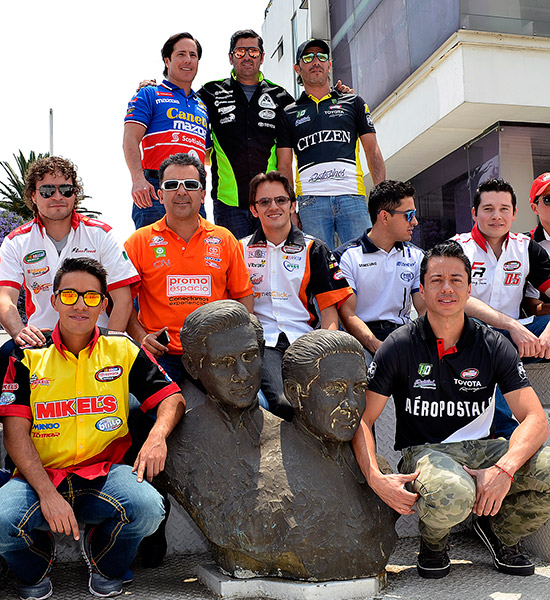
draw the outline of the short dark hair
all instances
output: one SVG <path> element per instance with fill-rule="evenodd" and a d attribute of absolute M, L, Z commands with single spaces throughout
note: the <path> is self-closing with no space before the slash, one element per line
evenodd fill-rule
<path fill-rule="evenodd" d="M 36 190 L 36 183 L 48 174 L 59 175 L 71 181 L 75 189 L 75 210 L 78 206 L 79 202 L 83 195 L 82 183 L 77 174 L 76 167 L 70 160 L 57 156 L 47 157 L 36 159 L 29 167 L 25 176 L 24 198 L 27 206 L 33 211 L 35 215 L 38 214 L 38 207 L 32 200 L 32 195 Z"/>
<path fill-rule="evenodd" d="M 202 47 L 198 40 L 194 36 L 188 32 L 181 32 L 183 33 L 174 34 L 166 41 L 161 50 L 161 53 L 164 66 L 163 75 L 165 78 L 168 74 L 168 70 L 164 61 L 166 58 L 170 59 L 173 52 L 174 47 L 179 40 L 184 39 L 189 39 L 195 42 L 197 50 L 198 59 L 200 60 L 202 56 Z"/>
<path fill-rule="evenodd" d="M 424 285 L 425 276 L 428 269 L 429 260 L 436 257 L 453 258 L 457 258 L 463 262 L 467 275 L 469 285 L 471 282 L 471 263 L 458 242 L 453 240 L 447 240 L 436 245 L 425 253 L 420 266 L 420 284 Z"/>
<path fill-rule="evenodd" d="M 105 297 L 107 294 L 107 273 L 103 265 L 96 260 L 88 257 L 81 257 L 77 258 L 66 258 L 63 262 L 61 266 L 57 271 L 54 278 L 53 287 L 54 294 L 59 288 L 62 277 L 66 274 L 76 272 L 85 272 L 90 274 L 97 278 L 100 284 L 100 291 Z"/>
<path fill-rule="evenodd" d="M 291 204 L 296 201 L 295 193 L 287 177 L 279 171 L 270 171 L 267 173 L 259 173 L 250 181 L 249 202 L 250 206 L 254 206 L 256 202 L 256 192 L 260 184 L 265 183 L 280 182 L 284 187 L 286 192 L 291 200 Z"/>
<path fill-rule="evenodd" d="M 512 186 L 506 181 L 501 178 L 493 178 L 483 182 L 477 189 L 474 198 L 473 204 L 474 212 L 476 215 L 481 201 L 481 194 L 484 192 L 489 192 L 493 191 L 498 192 L 507 192 L 511 194 L 512 205 L 515 212 L 517 204 L 517 198 Z"/>
<path fill-rule="evenodd" d="M 206 190 L 206 172 L 204 166 L 198 158 L 186 153 L 177 153 L 170 156 L 162 162 L 159 168 L 159 182 L 162 183 L 163 181 L 165 171 L 170 165 L 189 166 L 193 166 L 197 169 L 201 185 L 203 190 Z"/>
<path fill-rule="evenodd" d="M 230 43 L 229 53 L 231 54 L 235 48 L 238 40 L 242 38 L 246 39 L 253 38 L 258 39 L 258 47 L 263 55 L 264 51 L 263 40 L 261 36 L 251 29 L 246 29 L 242 30 L 238 30 L 231 36 Z"/>
<path fill-rule="evenodd" d="M 397 209 L 401 202 L 406 197 L 414 197 L 415 190 L 411 183 L 393 180 L 385 180 L 374 187 L 369 194 L 368 208 L 372 223 L 375 223 L 378 215 L 381 210 L 391 211 Z"/>

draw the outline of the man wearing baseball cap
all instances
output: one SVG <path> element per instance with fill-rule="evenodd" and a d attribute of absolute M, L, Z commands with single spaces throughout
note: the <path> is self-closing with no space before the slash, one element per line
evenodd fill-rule
<path fill-rule="evenodd" d="M 298 100 L 285 108 L 278 128 L 277 156 L 279 169 L 291 180 L 293 150 L 297 160 L 296 192 L 298 197 L 299 213 L 305 232 L 326 242 L 332 250 L 335 246 L 335 232 L 342 243 L 359 236 L 371 225 L 367 207 L 363 173 L 358 155 L 360 141 L 365 151 L 368 165 L 375 185 L 385 179 L 385 167 L 368 107 L 362 98 L 353 93 L 344 93 L 330 87 L 331 62 L 329 46 L 323 39 L 310 39 L 300 45 L 297 51 L 295 69 L 300 84 L 304 85 L 305 90 Z"/>
<path fill-rule="evenodd" d="M 535 179 L 532 184 L 529 196 L 531 209 L 538 217 L 539 222 L 537 226 L 527 233 L 531 238 L 544 248 L 550 256 L 550 172 L 542 174 Z M 525 297 L 522 304 L 524 309 L 528 314 L 541 315 L 546 315 L 550 314 L 550 303 L 542 300 L 538 291 L 528 284 L 525 290 Z"/>

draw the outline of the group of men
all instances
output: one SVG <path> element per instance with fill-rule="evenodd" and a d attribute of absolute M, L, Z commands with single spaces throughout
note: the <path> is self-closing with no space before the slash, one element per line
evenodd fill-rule
<path fill-rule="evenodd" d="M 163 159 L 177 152 L 189 153 L 205 164 L 210 160 L 212 169 L 212 193 L 215 223 L 227 228 L 239 239 L 254 233 L 259 223 L 249 209 L 249 184 L 256 174 L 278 169 L 292 182 L 292 159 L 295 152 L 297 163 L 296 187 L 301 220 L 304 231 L 325 241 L 332 250 L 336 234 L 342 243 L 360 234 L 369 224 L 363 173 L 358 156 L 358 143 L 362 144 L 375 185 L 385 179 L 385 168 L 367 103 L 344 86 L 346 93 L 330 88 L 331 67 L 330 50 L 325 40 L 309 39 L 297 48 L 295 69 L 305 91 L 296 102 L 282 87 L 266 79 L 260 70 L 265 56 L 262 37 L 251 30 L 239 30 L 230 38 L 229 59 L 232 69 L 230 77 L 207 83 L 196 94 L 191 88 L 202 53 L 201 44 L 188 32 L 173 35 L 162 48 L 165 80 L 159 85 L 144 85 L 130 101 L 126 115 L 123 147 L 132 178 L 133 218 L 137 228 L 153 223 L 164 214 L 157 196 L 159 185 L 158 171 Z"/>
<path fill-rule="evenodd" d="M 509 232 L 518 208 L 514 190 L 500 179 L 482 183 L 473 201 L 474 230 L 425 253 L 409 243 L 417 220 L 412 186 L 387 179 L 366 105 L 356 96 L 328 88 L 329 48 L 323 40 L 309 40 L 298 48 L 295 66 L 306 90 L 297 103 L 258 72 L 264 56 L 261 38 L 252 31 L 239 31 L 230 40 L 231 78 L 205 85 L 197 96 L 191 88 L 201 54 L 201 46 L 189 33 L 171 37 L 162 50 L 167 79 L 159 86 L 142 88 L 129 105 L 123 147 L 132 176 L 136 231 L 121 248 L 106 224 L 75 212 L 82 188 L 71 161 L 55 157 L 38 160 L 29 170 L 24 195 L 36 218 L 8 235 L 0 250 L 0 321 L 13 340 L 2 349 L 9 357 L 0 405 L 6 447 L 18 472 L 0 491 L 0 501 L 6 507 L 0 525 L 0 552 L 20 581 L 20 597 L 42 599 L 52 594 L 50 571 L 55 546 L 50 531 L 80 537 L 76 518 L 87 524 L 81 545 L 90 570 L 89 591 L 103 597 L 120 594 L 140 540 L 158 527 L 164 512 L 159 494 L 146 482 L 163 469 L 167 436 L 184 413 L 185 403 L 177 384 L 193 376 L 185 371 L 179 330 L 190 312 L 214 300 L 234 299 L 256 314 L 264 329 L 266 348 L 261 377 L 267 408 L 287 420 L 294 416 L 283 384 L 282 357 L 289 344 L 313 328 L 338 329 L 340 323 L 361 342 L 372 361 L 366 411 L 353 443 L 358 462 L 373 490 L 399 513 L 419 512 L 421 537 L 418 571 L 423 577 L 443 577 L 451 569 L 446 547 L 449 529 L 473 511 L 478 517 L 475 527 L 502 572 L 523 575 L 534 573 L 533 565 L 517 546 L 518 539 L 542 525 L 550 515 L 549 451 L 540 449 L 548 433 L 544 412 L 525 375 L 520 358 L 550 359 L 547 309 L 539 299 L 532 303 L 536 315 L 526 327 L 518 319 L 526 281 L 540 293 L 550 295 L 550 259 L 535 239 L 550 240 L 545 209 L 550 206 L 550 174 L 541 175 L 533 184 L 531 204 L 541 223 L 529 236 Z M 377 468 L 372 425 L 391 394 L 397 407 L 396 446 L 405 455 L 401 475 L 382 475 Z M 135 396 L 143 410 L 157 413 L 132 466 L 123 464 L 130 442 L 128 392 Z M 200 215 L 206 192 L 205 159 L 212 150 L 216 226 Z M 375 183 L 367 206 L 355 152 L 361 140 Z M 338 214 L 337 206 L 352 208 L 330 231 L 315 229 L 315 219 L 324 226 L 327 213 Z M 24 325 L 16 306 L 20 286 L 25 286 L 28 323 Z M 289 168 L 294 150 L 299 168 L 296 197 Z M 302 217 L 303 231 L 293 221 L 297 206 Z M 507 334 L 513 344 L 479 320 Z M 336 233 L 343 244 L 332 254 Z M 412 304 L 421 317 L 412 321 Z"/>

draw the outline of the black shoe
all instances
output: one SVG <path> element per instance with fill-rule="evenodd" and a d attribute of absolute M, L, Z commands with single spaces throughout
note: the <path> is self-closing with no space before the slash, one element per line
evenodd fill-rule
<path fill-rule="evenodd" d="M 165 517 L 155 532 L 142 540 L 139 549 L 143 568 L 156 568 L 161 564 L 167 552 L 166 529 L 166 524 L 169 516 L 171 504 L 168 497 L 164 492 L 160 492 L 163 496 L 165 512 Z"/>
<path fill-rule="evenodd" d="M 493 558 L 494 565 L 497 570 L 503 573 L 521 576 L 528 576 L 534 574 L 535 568 L 532 562 L 523 553 L 520 543 L 511 546 L 507 546 L 502 543 L 492 531 L 488 517 L 478 517 L 474 522 L 474 530 L 478 535 L 490 551 Z"/>
<path fill-rule="evenodd" d="M 417 561 L 417 570 L 419 575 L 424 578 L 437 579 L 442 578 L 448 575 L 450 571 L 450 562 L 447 551 L 448 550 L 448 546 L 441 550 L 431 550 L 421 537 L 420 544 L 420 549 Z"/>

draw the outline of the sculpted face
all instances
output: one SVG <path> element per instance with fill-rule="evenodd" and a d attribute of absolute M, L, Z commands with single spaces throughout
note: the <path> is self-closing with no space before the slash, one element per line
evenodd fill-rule
<path fill-rule="evenodd" d="M 206 354 L 203 360 L 200 378 L 208 393 L 222 403 L 229 406 L 243 409 L 255 403 L 260 384 L 261 357 L 256 335 L 252 325 L 247 325 L 210 335 L 206 341 Z"/>
<path fill-rule="evenodd" d="M 346 354 L 331 354 L 320 361 L 320 375 L 312 384 L 307 396 L 301 398 L 302 407 L 297 416 L 308 429 L 316 435 L 333 442 L 347 442 L 351 440 L 358 426 L 365 408 L 366 376 L 366 369 L 364 359 L 356 354 Z"/>

